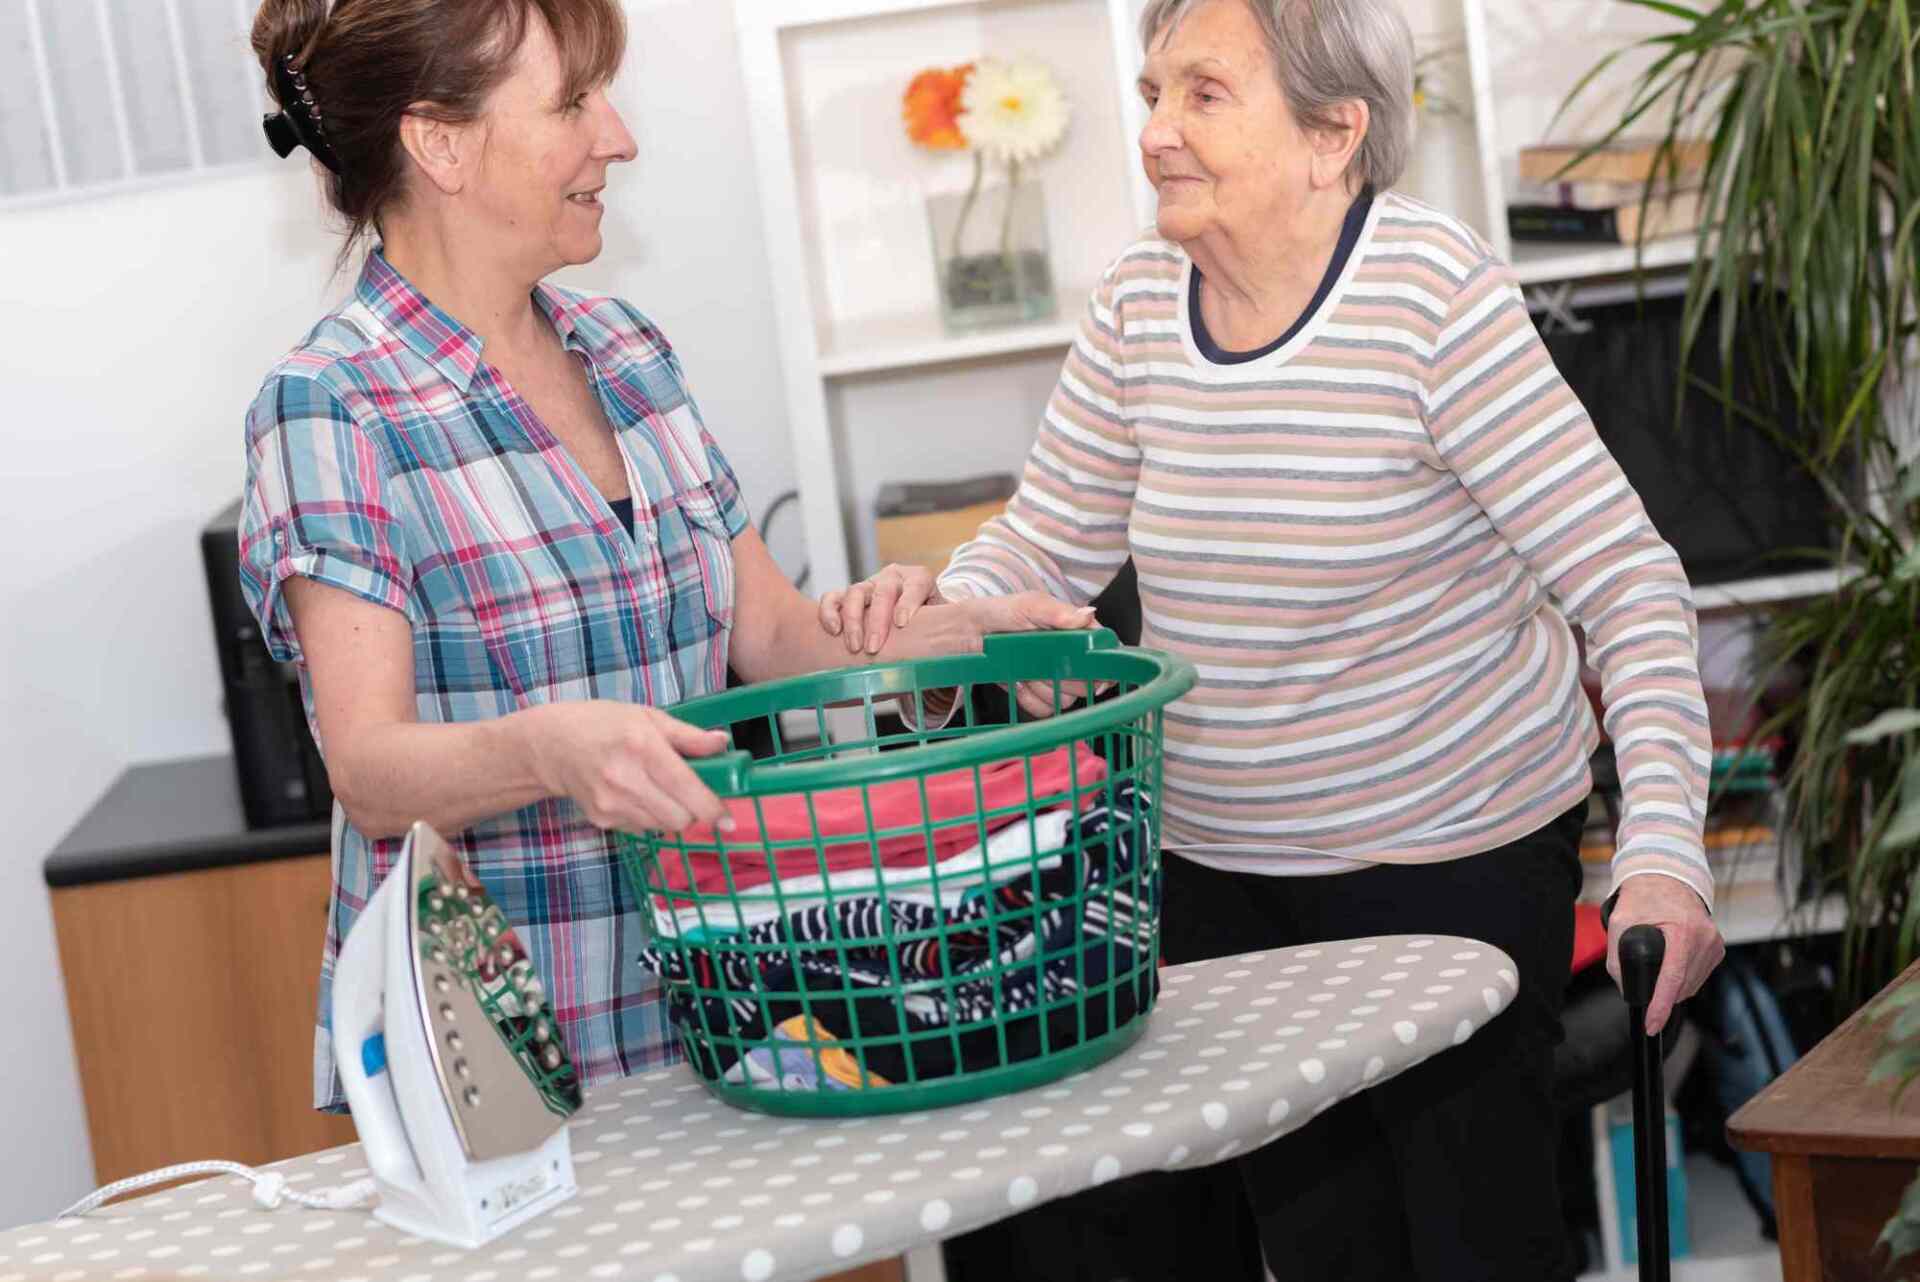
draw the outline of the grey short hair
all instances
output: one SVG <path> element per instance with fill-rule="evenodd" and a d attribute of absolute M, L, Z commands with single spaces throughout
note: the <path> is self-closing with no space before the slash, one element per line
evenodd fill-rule
<path fill-rule="evenodd" d="M 1398 182 L 1409 162 L 1414 136 L 1413 74 L 1414 52 L 1412 34 L 1396 0 L 1243 0 L 1260 22 L 1291 112 L 1304 128 L 1333 126 L 1331 108 L 1356 98 L 1368 104 L 1371 122 L 1352 163 L 1357 178 L 1381 192 Z M 1142 46 L 1150 51 L 1156 35 L 1206 0 L 1148 0 L 1140 20 Z"/>

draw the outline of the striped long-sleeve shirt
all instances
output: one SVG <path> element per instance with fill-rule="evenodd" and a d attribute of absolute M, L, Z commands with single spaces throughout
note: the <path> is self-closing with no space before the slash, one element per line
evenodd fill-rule
<path fill-rule="evenodd" d="M 1082 604 L 1098 593 L 1130 554 L 1139 572 L 1144 644 L 1188 658 L 1201 679 L 1166 717 L 1165 844 L 1212 865 L 1280 874 L 1449 859 L 1489 850 L 1541 827 L 1591 790 L 1588 761 L 1598 739 L 1568 618 L 1584 629 L 1625 794 L 1613 879 L 1648 873 L 1677 877 L 1713 903 L 1701 839 L 1710 757 L 1690 585 L 1538 338 L 1512 274 L 1469 228 L 1417 202 L 1391 192 L 1376 199 L 1347 265 L 1314 315 L 1280 348 L 1248 363 L 1213 364 L 1196 347 L 1187 302 L 1192 262 L 1175 243 L 1141 240 L 1111 265 L 1093 296 L 1010 507 L 956 553 L 939 584 L 950 598 L 1036 589 Z"/>

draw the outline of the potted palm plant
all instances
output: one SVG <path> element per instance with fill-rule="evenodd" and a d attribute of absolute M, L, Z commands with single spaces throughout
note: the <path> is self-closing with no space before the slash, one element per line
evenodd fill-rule
<path fill-rule="evenodd" d="M 1857 996 L 1872 992 L 1915 956 L 1920 931 L 1919 846 L 1897 827 L 1902 780 L 1919 797 L 1912 721 L 1868 737 L 1852 733 L 1888 710 L 1920 706 L 1920 557 L 1913 530 L 1920 513 L 1920 470 L 1913 466 L 1916 323 L 1920 313 L 1920 93 L 1914 59 L 1920 13 L 1899 0 L 1615 0 L 1671 19 L 1668 29 L 1602 60 L 1573 90 L 1576 98 L 1624 54 L 1651 57 L 1635 78 L 1615 136 L 1661 130 L 1670 155 L 1684 139 L 1708 139 L 1703 218 L 1688 285 L 1683 344 L 1717 343 L 1725 382 L 1713 388 L 1732 428 L 1768 431 L 1822 484 L 1838 525 L 1832 547 L 1819 551 L 1839 570 L 1839 590 L 1780 608 L 1769 620 L 1763 644 L 1767 682 L 1790 666 L 1800 679 L 1775 721 L 1793 726 L 1797 748 L 1784 786 L 1790 826 L 1812 873 L 1801 891 L 1845 890 L 1848 907 L 1844 988 Z M 1739 403 L 1732 394 L 1736 345 L 1773 376 L 1771 401 Z"/>

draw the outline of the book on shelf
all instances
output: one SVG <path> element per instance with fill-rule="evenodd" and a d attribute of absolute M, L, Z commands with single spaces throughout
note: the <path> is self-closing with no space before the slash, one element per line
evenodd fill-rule
<path fill-rule="evenodd" d="M 1581 209 L 1611 209 L 1640 204 L 1651 188 L 1652 198 L 1656 203 L 1687 187 L 1662 181 L 1652 183 L 1566 180 L 1532 182 L 1523 180 L 1514 185 L 1508 203 L 1512 205 Z"/>
<path fill-rule="evenodd" d="M 1709 872 L 1716 887 L 1721 890 L 1752 885 L 1771 885 L 1779 879 L 1782 855 L 1778 830 L 1770 823 L 1743 815 L 1709 819 L 1702 838 Z M 1595 826 L 1590 819 L 1579 850 L 1584 882 L 1578 897 L 1582 902 L 1601 903 L 1611 891 L 1615 836 L 1608 825 Z"/>
<path fill-rule="evenodd" d="M 1601 242 L 1626 246 L 1697 231 L 1702 216 L 1702 194 L 1696 190 L 1675 192 L 1664 198 L 1644 203 L 1637 198 L 1626 204 L 1607 208 L 1585 208 L 1561 205 L 1513 204 L 1507 209 L 1510 236 L 1517 241 Z"/>
<path fill-rule="evenodd" d="M 1544 143 L 1522 147 L 1519 154 L 1519 176 L 1525 183 L 1570 182 L 1643 183 L 1654 178 L 1673 180 L 1700 173 L 1705 168 L 1710 146 L 1705 140 L 1677 140 L 1664 157 L 1661 153 L 1661 140 L 1653 138 L 1619 138 L 1596 146 L 1590 142 Z"/>
<path fill-rule="evenodd" d="M 1782 808 L 1775 765 L 1783 744 L 1779 736 L 1761 736 L 1766 716 L 1746 690 L 1708 685 L 1704 689 L 1711 757 L 1708 810 L 1703 831 L 1704 852 L 1713 882 L 1722 890 L 1779 881 L 1783 859 Z M 1596 790 L 1581 837 L 1580 858 L 1584 875 L 1580 901 L 1600 904 L 1610 891 L 1620 799 L 1619 768 L 1605 734 L 1600 684 L 1596 675 L 1583 676 L 1582 688 L 1602 729 L 1603 743 L 1592 761 Z"/>

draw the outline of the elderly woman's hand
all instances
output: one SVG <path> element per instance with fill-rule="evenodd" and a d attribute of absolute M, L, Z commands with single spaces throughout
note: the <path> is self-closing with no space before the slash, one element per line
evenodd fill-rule
<path fill-rule="evenodd" d="M 1617 946 L 1627 928 L 1649 923 L 1661 928 L 1666 940 L 1665 957 L 1647 1010 L 1645 1031 L 1652 1036 L 1663 1028 L 1676 1005 L 1696 993 L 1725 955 L 1725 945 L 1719 931 L 1698 894 L 1682 882 L 1668 876 L 1647 874 L 1630 877 L 1621 884 L 1609 924 L 1607 969 L 1617 985 L 1621 981 Z"/>
<path fill-rule="evenodd" d="M 878 654 L 893 629 L 906 627 L 923 605 L 939 605 L 944 601 L 937 589 L 933 572 L 920 565 L 889 564 L 869 579 L 824 594 L 820 601 L 820 622 L 826 633 L 844 638 L 848 653 Z"/>
<path fill-rule="evenodd" d="M 1041 592 L 1022 593 L 928 605 L 912 614 L 907 625 L 893 628 L 889 657 L 903 659 L 980 652 L 986 635 L 1024 631 L 1085 629 L 1094 625 L 1094 610 L 1090 607 L 1073 607 Z M 1021 682 L 1014 690 L 1014 699 L 1023 710 L 1036 717 L 1049 716 L 1097 693 L 1094 688 L 1060 685 L 1060 707 L 1055 708 L 1053 682 Z"/>

